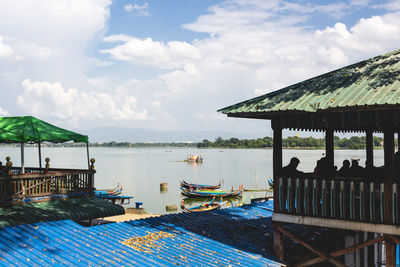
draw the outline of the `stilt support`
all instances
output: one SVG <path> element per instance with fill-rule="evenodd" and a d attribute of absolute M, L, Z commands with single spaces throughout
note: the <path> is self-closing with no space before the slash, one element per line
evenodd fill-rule
<path fill-rule="evenodd" d="M 311 245 L 301 239 L 282 227 L 282 226 L 274 224 L 274 227 L 275 231 L 278 231 L 290 238 L 296 241 L 300 244 L 319 256 L 325 260 L 331 263 L 336 266 L 344 267 L 345 265 L 330 255 L 317 249 Z"/>
<path fill-rule="evenodd" d="M 356 245 L 352 246 L 330 253 L 330 256 L 335 257 L 341 256 L 352 252 L 359 249 L 373 245 L 376 243 L 382 242 L 386 239 L 385 238 L 384 236 L 379 236 L 379 237 L 360 243 Z M 298 264 L 297 266 L 308 266 L 319 263 L 324 261 L 325 259 L 321 257 L 317 257 L 312 259 L 311 259 Z"/>
<path fill-rule="evenodd" d="M 283 236 L 281 232 L 277 230 L 274 230 L 274 251 L 275 255 L 279 260 L 283 262 L 284 260 L 284 249 Z"/>

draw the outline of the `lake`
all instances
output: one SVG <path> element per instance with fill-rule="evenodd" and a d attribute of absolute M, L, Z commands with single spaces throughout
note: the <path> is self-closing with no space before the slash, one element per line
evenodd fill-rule
<path fill-rule="evenodd" d="M 114 188 L 118 183 L 123 186 L 123 195 L 133 195 L 134 199 L 129 206 L 134 206 L 135 201 L 143 202 L 143 206 L 148 213 L 166 213 L 165 206 L 172 204 L 179 205 L 184 197 L 180 194 L 179 183 L 181 178 L 193 183 L 210 184 L 217 184 L 220 179 L 224 189 L 238 188 L 241 183 L 246 188 L 268 189 L 267 179 L 272 177 L 272 149 L 207 149 L 185 148 L 101 148 L 90 148 L 90 156 L 96 159 L 95 168 L 97 172 L 95 176 L 95 186 L 100 189 L 105 188 Z M 51 167 L 58 168 L 87 168 L 86 148 L 56 147 L 42 147 L 43 166 L 45 157 L 49 157 Z M 283 150 L 283 164 L 287 165 L 291 157 L 298 157 L 301 161 L 298 169 L 307 172 L 312 172 L 318 159 L 323 156 L 324 150 Z M 364 166 L 365 150 L 335 150 L 335 164 L 340 167 L 343 159 L 360 158 L 360 165 Z M 10 156 L 14 166 L 20 166 L 20 147 L 1 147 L 0 158 L 4 165 L 6 156 Z M 38 167 L 38 148 L 28 147 L 25 150 L 25 166 Z M 191 164 L 183 161 L 189 155 L 201 155 L 204 159 L 203 163 Z M 383 150 L 374 150 L 375 166 L 383 166 Z M 246 198 L 245 203 L 249 203 L 252 197 L 261 197 L 266 194 L 262 192 L 245 192 Z M 164 193 L 160 192 L 160 182 L 168 182 L 168 191 Z M 230 204 L 237 204 L 237 201 Z"/>

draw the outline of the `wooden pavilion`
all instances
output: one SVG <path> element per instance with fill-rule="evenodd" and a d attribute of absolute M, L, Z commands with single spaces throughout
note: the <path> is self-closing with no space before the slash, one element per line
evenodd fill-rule
<path fill-rule="evenodd" d="M 400 245 L 400 216 L 399 195 L 400 177 L 396 177 L 396 169 L 400 168 L 400 162 L 395 162 L 395 133 L 400 133 L 400 49 L 393 52 L 379 56 L 324 74 L 264 95 L 218 110 L 231 117 L 262 119 L 270 119 L 273 132 L 273 141 L 274 211 L 273 215 L 274 229 L 274 245 L 276 256 L 284 261 L 283 235 L 296 241 L 315 253 L 317 257 L 300 264 L 306 266 L 320 262 L 327 261 L 337 266 L 345 266 L 337 257 L 379 243 L 384 243 L 384 259 L 386 266 L 396 266 L 396 245 Z M 310 174 L 300 177 L 282 178 L 280 174 L 282 167 L 282 129 L 314 131 L 325 131 L 326 157 L 329 167 L 334 167 L 334 132 L 351 132 L 366 133 L 366 169 L 371 170 L 369 177 L 353 178 L 332 176 L 320 177 Z M 364 240 L 333 252 L 328 252 L 312 246 L 286 229 L 284 224 L 296 224 L 361 232 L 366 236 Z M 378 169 L 374 167 L 373 144 L 373 133 L 384 133 L 384 166 Z M 366 266 L 371 266 L 379 260 L 373 251 L 361 261 Z"/>

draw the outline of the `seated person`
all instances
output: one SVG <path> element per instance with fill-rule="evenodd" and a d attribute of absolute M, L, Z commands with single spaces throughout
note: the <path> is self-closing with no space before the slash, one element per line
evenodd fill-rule
<path fill-rule="evenodd" d="M 297 168 L 300 162 L 298 158 L 294 157 L 292 159 L 291 157 L 290 163 L 286 166 L 282 168 L 281 173 L 281 177 L 286 178 L 297 178 L 302 177 L 304 173 L 300 171 L 297 170 Z"/>
<path fill-rule="evenodd" d="M 348 160 L 344 160 L 343 163 L 342 167 L 341 167 L 337 173 L 337 176 L 342 177 L 349 177 L 351 173 L 350 166 L 350 161 Z"/>
<path fill-rule="evenodd" d="M 350 177 L 363 177 L 365 173 L 363 167 L 359 166 L 358 160 L 356 159 L 352 159 L 351 164 L 352 164 L 350 168 Z"/>
<path fill-rule="evenodd" d="M 337 166 L 330 166 L 330 165 L 326 157 L 322 157 L 321 159 L 317 161 L 317 165 L 314 170 L 314 174 L 319 177 L 333 177 L 336 173 Z"/>

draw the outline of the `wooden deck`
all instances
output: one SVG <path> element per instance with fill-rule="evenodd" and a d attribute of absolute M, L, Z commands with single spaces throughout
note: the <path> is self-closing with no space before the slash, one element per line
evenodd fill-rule
<path fill-rule="evenodd" d="M 335 220 L 332 225 L 343 229 L 347 229 L 344 225 L 353 225 L 349 226 L 348 230 L 354 230 L 355 222 L 371 224 L 371 227 L 376 224 L 382 224 L 396 226 L 400 226 L 399 184 L 395 182 L 391 184 L 391 188 L 387 191 L 383 182 L 376 182 L 360 178 L 344 178 L 338 177 L 327 179 L 312 177 L 307 178 L 280 178 L 276 180 L 278 191 L 274 200 L 278 202 L 274 210 L 275 215 L 274 220 L 278 221 L 313 225 L 327 227 L 327 219 Z M 391 221 L 385 221 L 385 198 L 387 198 L 388 193 L 391 200 Z M 397 227 L 391 227 L 390 234 L 399 234 L 400 232 Z M 339 221 L 349 221 L 348 224 L 342 223 Z M 387 231 L 376 231 L 371 231 L 384 233 Z M 318 219 L 324 219 L 322 223 Z M 310 217 L 306 220 L 301 218 Z"/>
<path fill-rule="evenodd" d="M 50 168 L 46 169 L 32 168 L 25 168 L 25 173 L 21 173 L 21 168 L 11 168 L 11 170 L 4 170 L 0 176 L 0 200 L 5 202 L 22 199 L 36 197 L 40 197 L 59 194 L 69 194 L 83 192 L 92 192 L 94 187 L 94 170 L 76 169 L 60 169 Z M 10 176 L 8 171 L 12 171 Z"/>

